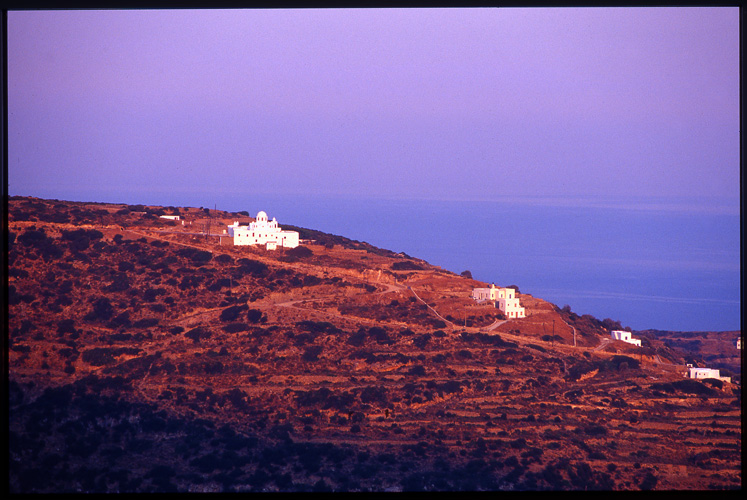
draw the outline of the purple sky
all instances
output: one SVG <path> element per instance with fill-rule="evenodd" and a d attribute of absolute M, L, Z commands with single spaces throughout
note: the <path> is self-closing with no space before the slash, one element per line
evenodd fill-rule
<path fill-rule="evenodd" d="M 503 196 L 709 196 L 739 202 L 739 20 L 736 8 L 277 10 L 175 11 L 13 11 L 8 13 L 8 74 L 9 194 L 43 196 L 76 192 L 83 200 L 102 190 L 145 193 L 142 202 L 160 203 L 147 192 L 276 193 L 443 199 L 491 199 Z"/>

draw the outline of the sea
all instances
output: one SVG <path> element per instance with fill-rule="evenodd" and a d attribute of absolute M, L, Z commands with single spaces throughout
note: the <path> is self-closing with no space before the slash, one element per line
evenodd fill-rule
<path fill-rule="evenodd" d="M 204 207 L 232 211 L 248 211 L 252 216 L 262 209 L 279 222 L 335 234 L 422 259 L 458 274 L 468 269 L 474 279 L 499 286 L 516 285 L 521 291 L 563 307 L 567 305 L 577 314 L 613 319 L 634 330 L 652 329 L 678 331 L 729 331 L 741 329 L 741 251 L 739 203 L 715 199 L 668 198 L 542 197 L 504 197 L 481 201 L 396 199 L 359 197 L 232 193 L 214 194 L 150 191 L 146 193 L 61 193 L 33 194 L 42 198 L 120 203 Z"/>

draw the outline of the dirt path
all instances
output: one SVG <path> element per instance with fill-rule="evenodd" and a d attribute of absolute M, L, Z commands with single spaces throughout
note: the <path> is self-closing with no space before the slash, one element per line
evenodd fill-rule
<path fill-rule="evenodd" d="M 397 284 L 383 283 L 379 283 L 385 285 L 387 288 L 384 290 L 382 290 L 375 292 L 375 295 L 379 295 L 381 294 L 402 291 L 406 290 L 406 288 L 408 288 L 403 285 Z"/>
<path fill-rule="evenodd" d="M 598 351 L 604 348 L 612 342 L 612 338 L 602 338 L 598 346 L 597 346 L 592 350 L 594 351 Z"/>
<path fill-rule="evenodd" d="M 164 238 L 150 234 L 144 233 L 130 229 L 124 229 L 122 233 L 131 233 L 143 237 L 157 240 L 166 242 L 172 244 L 193 248 L 199 250 L 222 254 L 223 252 L 216 252 L 212 249 L 190 244 Z"/>
<path fill-rule="evenodd" d="M 492 331 L 499 327 L 501 325 L 509 321 L 510 320 L 496 320 L 495 322 L 490 325 L 485 329 L 488 331 Z"/>
<path fill-rule="evenodd" d="M 453 328 L 457 327 L 453 322 L 448 320 L 440 315 L 435 309 L 428 304 L 421 298 L 417 294 L 411 286 L 407 286 L 407 287 L 419 301 L 426 305 L 429 310 L 437 317 L 441 320 L 448 324 Z"/>

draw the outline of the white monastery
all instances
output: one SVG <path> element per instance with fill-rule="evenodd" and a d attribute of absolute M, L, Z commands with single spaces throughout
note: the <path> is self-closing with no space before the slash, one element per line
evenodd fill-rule
<path fill-rule="evenodd" d="M 620 330 L 612 330 L 611 333 L 611 337 L 616 340 L 619 340 L 641 347 L 641 340 L 632 338 L 631 332 Z"/>
<path fill-rule="evenodd" d="M 720 380 L 728 382 L 731 382 L 731 377 L 724 377 L 720 376 L 720 370 L 718 369 L 705 368 L 693 367 L 688 365 L 689 371 L 689 378 L 694 379 L 704 379 L 711 378 Z"/>
<path fill-rule="evenodd" d="M 236 221 L 231 225 L 229 225 L 227 231 L 229 236 L 233 237 L 234 245 L 265 245 L 267 250 L 274 250 L 278 247 L 291 248 L 296 248 L 299 244 L 299 233 L 295 231 L 282 230 L 274 217 L 270 222 L 267 215 L 263 210 L 256 214 L 255 222 L 249 223 L 249 226 L 241 225 Z"/>
<path fill-rule="evenodd" d="M 515 296 L 515 290 L 512 288 L 496 288 L 494 284 L 491 284 L 490 288 L 474 288 L 472 294 L 472 298 L 478 302 L 491 301 L 495 302 L 496 306 L 500 309 L 507 318 L 525 318 L 525 308 L 520 306 L 520 301 Z"/>

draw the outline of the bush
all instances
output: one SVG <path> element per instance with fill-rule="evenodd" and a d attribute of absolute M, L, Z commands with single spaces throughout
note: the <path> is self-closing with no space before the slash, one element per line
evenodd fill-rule
<path fill-rule="evenodd" d="M 184 257 L 192 261 L 193 264 L 200 266 L 208 262 L 212 259 L 212 253 L 208 251 L 191 248 L 181 248 L 176 251 L 177 255 Z"/>
<path fill-rule="evenodd" d="M 220 254 L 214 258 L 215 261 L 224 264 L 228 264 L 233 262 L 233 258 L 229 255 L 225 254 Z"/>
<path fill-rule="evenodd" d="M 43 229 L 38 230 L 34 229 L 27 229 L 26 231 L 17 237 L 17 241 L 21 244 L 25 246 L 34 246 L 46 240 L 47 237 Z"/>
<path fill-rule="evenodd" d="M 294 345 L 300 347 L 306 344 L 312 343 L 315 339 L 317 334 L 313 334 L 309 332 L 302 332 L 294 337 L 293 340 Z"/>
<path fill-rule="evenodd" d="M 155 301 L 159 295 L 164 295 L 168 292 L 163 288 L 147 288 L 143 294 L 143 300 L 150 303 Z"/>
<path fill-rule="evenodd" d="M 219 291 L 223 288 L 231 288 L 231 280 L 228 278 L 219 278 L 206 288 L 210 291 Z"/>
<path fill-rule="evenodd" d="M 308 247 L 302 246 L 298 246 L 287 251 L 286 256 L 297 259 L 309 257 L 314 254 Z"/>
<path fill-rule="evenodd" d="M 425 367 L 421 365 L 414 365 L 409 369 L 408 374 L 410 375 L 421 376 L 425 376 L 426 372 Z"/>
<path fill-rule="evenodd" d="M 609 318 L 606 318 L 602 320 L 602 324 L 606 329 L 610 331 L 615 330 L 623 330 L 623 328 L 620 322 L 618 321 L 613 320 Z"/>
<path fill-rule="evenodd" d="M 28 229 L 18 237 L 17 241 L 25 246 L 31 247 L 35 247 L 38 251 L 41 257 L 47 262 L 54 259 L 59 259 L 64 253 L 63 249 L 58 246 L 53 238 L 47 237 L 43 230 Z"/>
<path fill-rule="evenodd" d="M 113 277 L 113 281 L 108 286 L 104 287 L 104 290 L 109 293 L 124 291 L 130 288 L 130 283 L 128 277 L 123 273 L 118 273 Z"/>
<path fill-rule="evenodd" d="M 257 277 L 261 277 L 267 274 L 269 270 L 268 266 L 261 262 L 246 258 L 239 259 L 239 266 L 234 269 L 234 277 L 238 278 L 244 275 L 249 275 Z"/>
<path fill-rule="evenodd" d="M 58 334 L 62 335 L 66 333 L 75 333 L 75 323 L 73 319 L 65 319 L 58 322 L 58 326 L 57 330 Z"/>
<path fill-rule="evenodd" d="M 348 344 L 353 346 L 358 347 L 362 346 L 365 342 L 366 336 L 365 331 L 360 330 L 352 334 L 348 337 L 347 342 Z"/>
<path fill-rule="evenodd" d="M 247 306 L 242 304 L 242 305 L 231 306 L 223 310 L 220 315 L 219 319 L 223 322 L 232 322 L 236 320 L 241 312 L 247 308 Z"/>
<path fill-rule="evenodd" d="M 205 339 L 211 337 L 211 332 L 202 327 L 197 327 L 188 331 L 185 336 L 193 340 L 195 344 L 199 343 L 201 339 Z"/>
<path fill-rule="evenodd" d="M 96 300 L 93 304 L 92 310 L 84 317 L 84 320 L 89 321 L 109 320 L 114 315 L 114 310 L 108 298 L 103 297 Z"/>
<path fill-rule="evenodd" d="M 322 353 L 323 347 L 318 345 L 314 345 L 307 348 L 304 352 L 302 356 L 303 361 L 312 362 L 318 361 L 318 356 Z"/>
<path fill-rule="evenodd" d="M 414 339 L 413 340 L 413 344 L 420 349 L 424 349 L 431 338 L 431 334 L 427 333 L 424 334 L 419 336 Z"/>
<path fill-rule="evenodd" d="M 236 333 L 246 331 L 251 327 L 243 323 L 230 323 L 222 328 L 224 332 L 229 333 Z"/>
<path fill-rule="evenodd" d="M 517 439 L 510 442 L 509 445 L 514 449 L 522 449 L 526 448 L 527 444 L 527 443 L 526 439 L 522 438 L 517 438 Z"/>
<path fill-rule="evenodd" d="M 248 408 L 247 402 L 249 398 L 247 393 L 237 388 L 233 388 L 225 394 L 227 399 L 232 405 L 238 409 L 243 410 Z"/>
<path fill-rule="evenodd" d="M 649 471 L 642 480 L 639 486 L 642 490 L 653 490 L 656 485 L 659 479 Z"/>
<path fill-rule="evenodd" d="M 392 339 L 389 336 L 387 332 L 384 328 L 374 326 L 374 327 L 369 328 L 368 333 L 369 336 L 375 339 L 376 342 L 380 344 L 389 344 L 393 343 Z"/>
<path fill-rule="evenodd" d="M 82 250 L 87 248 L 91 240 L 98 240 L 103 238 L 103 233 L 94 229 L 79 229 L 75 230 L 69 231 L 62 230 L 62 239 L 74 242 L 82 241 L 84 246 L 78 249 Z"/>
<path fill-rule="evenodd" d="M 453 380 L 449 380 L 441 384 L 437 384 L 436 389 L 442 392 L 447 394 L 461 392 L 462 388 L 461 386 L 461 382 Z"/>
<path fill-rule="evenodd" d="M 607 434 L 607 429 L 600 425 L 590 425 L 583 429 L 586 434 L 590 436 L 601 436 Z"/>
<path fill-rule="evenodd" d="M 323 321 L 320 322 L 308 320 L 302 320 L 304 321 L 297 322 L 296 325 L 299 329 L 314 333 L 338 333 L 342 331 L 331 323 Z"/>
<path fill-rule="evenodd" d="M 612 371 L 612 370 L 623 371 L 626 367 L 632 369 L 638 369 L 640 366 L 640 362 L 636 359 L 628 356 L 618 355 L 614 355 L 611 359 L 607 361 L 603 367 L 605 369 Z"/>
<path fill-rule="evenodd" d="M 711 378 L 707 378 L 702 380 L 702 382 L 716 388 L 721 389 L 723 388 L 723 381 L 719 379 Z"/>
<path fill-rule="evenodd" d="M 198 286 L 204 280 L 204 276 L 184 276 L 178 286 L 179 290 L 185 290 L 189 288 L 193 288 Z"/>
<path fill-rule="evenodd" d="M 247 320 L 251 323 L 255 324 L 261 321 L 263 317 L 263 315 L 261 311 L 256 309 L 249 309 L 247 312 Z"/>
<path fill-rule="evenodd" d="M 360 398 L 361 402 L 366 403 L 378 403 L 381 405 L 386 405 L 388 401 L 387 396 L 387 391 L 385 387 L 381 386 L 367 386 L 361 391 Z"/>
<path fill-rule="evenodd" d="M 392 270 L 400 271 L 409 270 L 423 270 L 422 266 L 410 261 L 400 261 L 392 263 L 391 267 Z"/>
<path fill-rule="evenodd" d="M 135 322 L 133 325 L 134 328 L 148 328 L 156 326 L 159 324 L 158 318 L 144 318 Z"/>
<path fill-rule="evenodd" d="M 581 359 L 574 359 L 574 364 L 568 368 L 568 373 L 565 379 L 573 381 L 578 380 L 581 376 L 594 370 L 599 368 L 599 366 L 595 364 L 585 360 Z"/>

